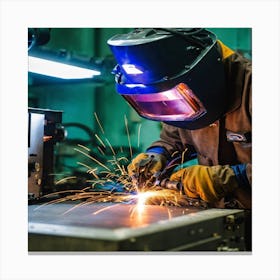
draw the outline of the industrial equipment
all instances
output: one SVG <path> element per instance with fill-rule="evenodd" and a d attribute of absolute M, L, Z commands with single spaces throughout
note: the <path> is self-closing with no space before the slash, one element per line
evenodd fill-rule
<path fill-rule="evenodd" d="M 30 203 L 45 194 L 54 191 L 53 177 L 50 176 L 53 172 L 55 158 L 54 157 L 54 145 L 64 139 L 64 130 L 61 124 L 62 120 L 62 111 L 58 111 L 45 109 L 32 108 L 28 108 L 28 199 Z"/>

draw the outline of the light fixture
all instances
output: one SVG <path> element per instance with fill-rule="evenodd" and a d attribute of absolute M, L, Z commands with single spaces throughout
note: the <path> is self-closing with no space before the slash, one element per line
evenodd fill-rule
<path fill-rule="evenodd" d="M 66 64 L 59 62 L 52 61 L 45 59 L 29 56 L 28 61 L 29 68 L 29 72 L 64 79 L 82 79 L 91 78 L 97 75 L 101 75 L 101 72 L 96 70 L 88 69 L 72 65 Z"/>
<path fill-rule="evenodd" d="M 96 76 L 101 75 L 101 69 L 98 69 L 98 64 L 92 58 L 84 57 L 78 57 L 64 50 L 60 51 L 52 51 L 40 48 L 35 50 L 30 51 L 28 55 L 28 72 L 42 75 L 52 77 L 63 79 L 90 79 Z"/>

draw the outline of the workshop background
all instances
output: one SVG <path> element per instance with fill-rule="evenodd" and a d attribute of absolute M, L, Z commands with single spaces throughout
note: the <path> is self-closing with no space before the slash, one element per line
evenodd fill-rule
<path fill-rule="evenodd" d="M 140 117 L 136 113 L 115 90 L 114 77 L 112 73 L 114 63 L 111 52 L 107 44 L 107 40 L 114 35 L 132 30 L 132 28 L 51 28 L 49 41 L 42 48 L 56 52 L 91 58 L 97 63 L 101 61 L 104 65 L 104 73 L 96 80 L 62 80 L 29 73 L 28 78 L 28 107 L 62 111 L 62 125 L 65 131 L 65 139 L 55 145 L 55 172 L 58 176 L 57 180 L 71 174 L 78 174 L 84 171 L 83 167 L 77 163 L 82 155 L 77 153 L 74 149 L 79 143 L 95 151 L 97 158 L 101 158 L 100 152 L 96 150 L 97 138 L 93 135 L 103 133 L 115 150 L 122 150 L 130 158 L 130 145 L 134 155 L 148 147 L 151 142 L 159 138 L 160 124 Z M 209 28 L 229 47 L 242 53 L 247 57 L 251 58 L 252 29 L 248 28 Z M 106 149 L 106 157 L 112 157 L 111 149 Z M 99 125 L 96 116 L 100 120 Z"/>

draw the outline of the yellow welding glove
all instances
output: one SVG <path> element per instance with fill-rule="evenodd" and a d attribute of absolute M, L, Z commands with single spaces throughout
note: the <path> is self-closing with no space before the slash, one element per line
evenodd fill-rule
<path fill-rule="evenodd" d="M 234 192 L 238 187 L 238 182 L 235 176 L 233 169 L 228 165 L 207 166 L 199 165 L 195 165 L 182 169 L 172 174 L 170 178 L 171 181 L 179 181 L 182 183 L 184 192 L 188 197 L 193 198 L 200 198 L 205 201 L 211 203 L 216 202 L 222 198 L 227 194 Z"/>
<path fill-rule="evenodd" d="M 146 164 L 145 168 L 145 172 L 147 173 L 154 174 L 159 171 L 160 171 L 166 166 L 167 160 L 165 156 L 161 154 L 155 153 L 151 153 L 147 152 L 145 153 L 141 153 L 136 156 L 128 166 L 127 168 L 129 176 L 133 176 L 134 175 L 139 171 L 140 166 L 144 165 Z"/>

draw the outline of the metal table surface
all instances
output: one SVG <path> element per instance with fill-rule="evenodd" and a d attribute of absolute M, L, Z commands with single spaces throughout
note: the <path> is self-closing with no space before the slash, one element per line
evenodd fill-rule
<path fill-rule="evenodd" d="M 210 247 L 205 246 L 205 248 L 215 249 L 224 237 L 227 217 L 242 216 L 244 211 L 231 209 L 202 209 L 191 207 L 187 208 L 170 206 L 144 205 L 140 210 L 136 205 L 119 203 L 107 203 L 94 203 L 86 205 L 81 205 L 74 203 L 62 203 L 47 205 L 28 205 L 28 215 L 29 251 L 119 251 L 124 250 L 132 251 L 173 250 L 186 250 L 189 248 L 195 248 L 193 244 L 204 240 L 204 244 L 213 243 Z M 242 223 L 235 230 L 234 235 L 238 235 L 242 239 L 244 236 Z M 232 230 L 227 231 L 232 236 Z M 243 249 L 243 242 L 239 249 Z"/>

